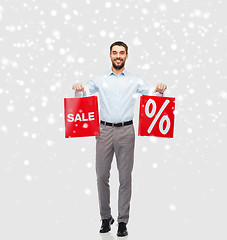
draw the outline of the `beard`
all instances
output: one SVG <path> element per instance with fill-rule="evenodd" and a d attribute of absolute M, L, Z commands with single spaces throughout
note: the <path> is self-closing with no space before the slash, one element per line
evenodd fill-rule
<path fill-rule="evenodd" d="M 113 60 L 112 63 L 112 64 L 115 69 L 119 70 L 123 68 L 125 64 L 125 61 L 123 61 L 120 65 L 116 65 Z"/>

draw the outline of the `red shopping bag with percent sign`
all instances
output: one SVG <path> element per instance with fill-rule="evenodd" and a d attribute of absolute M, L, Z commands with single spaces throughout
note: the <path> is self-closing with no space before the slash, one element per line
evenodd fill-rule
<path fill-rule="evenodd" d="M 99 117 L 97 96 L 89 96 L 91 97 L 75 98 L 64 98 L 64 102 L 65 130 L 65 138 L 79 137 L 96 136 L 100 136 Z"/>
<path fill-rule="evenodd" d="M 169 97 L 164 97 L 152 96 L 142 95 L 140 99 L 140 103 L 139 124 L 139 129 L 138 135 L 141 136 L 152 136 L 169 138 L 173 138 L 174 128 L 174 118 L 175 102 L 175 98 Z"/>

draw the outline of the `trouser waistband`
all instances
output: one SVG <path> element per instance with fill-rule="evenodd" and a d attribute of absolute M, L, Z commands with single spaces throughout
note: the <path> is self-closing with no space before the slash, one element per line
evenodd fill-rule
<path fill-rule="evenodd" d="M 133 122 L 132 120 L 124 122 L 116 123 L 112 123 L 106 122 L 101 120 L 101 124 L 103 124 L 109 126 L 113 126 L 117 127 L 126 126 L 134 123 Z"/>

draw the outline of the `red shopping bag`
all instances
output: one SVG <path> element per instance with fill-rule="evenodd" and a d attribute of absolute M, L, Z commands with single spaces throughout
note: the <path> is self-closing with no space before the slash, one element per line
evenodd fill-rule
<path fill-rule="evenodd" d="M 175 98 L 171 97 L 165 97 L 151 96 L 143 95 L 140 99 L 140 103 L 139 124 L 138 135 L 143 136 L 153 136 L 169 138 L 173 138 L 174 128 L 174 118 L 175 102 Z"/>
<path fill-rule="evenodd" d="M 65 131 L 65 138 L 79 137 L 96 136 L 100 136 L 99 118 L 98 105 L 97 96 L 89 96 L 91 97 L 75 98 L 64 98 L 64 103 Z"/>

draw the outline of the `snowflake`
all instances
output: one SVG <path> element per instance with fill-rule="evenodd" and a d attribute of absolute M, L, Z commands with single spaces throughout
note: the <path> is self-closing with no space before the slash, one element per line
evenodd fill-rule
<path fill-rule="evenodd" d="M 83 57 L 79 57 L 78 60 L 78 62 L 82 64 L 83 62 L 84 64 L 85 60 Z"/>
<path fill-rule="evenodd" d="M 158 166 L 158 164 L 157 163 L 153 163 L 152 166 L 153 168 L 157 168 Z"/>
<path fill-rule="evenodd" d="M 28 174 L 25 175 L 25 180 L 29 182 L 32 181 L 32 176 Z"/>
<path fill-rule="evenodd" d="M 54 144 L 55 143 L 51 140 L 50 139 L 46 140 L 47 147 L 48 146 L 53 146 Z"/>
<path fill-rule="evenodd" d="M 26 166 L 30 164 L 29 160 L 25 160 L 24 162 L 24 166 L 25 164 Z"/>
<path fill-rule="evenodd" d="M 7 126 L 3 125 L 1 127 L 1 131 L 6 134 L 8 131 L 8 130 Z"/>
<path fill-rule="evenodd" d="M 57 15 L 57 11 L 55 10 L 53 10 L 50 12 L 51 16 L 56 16 Z"/>
<path fill-rule="evenodd" d="M 112 5 L 111 2 L 106 2 L 105 7 L 107 8 L 111 8 Z"/>
<path fill-rule="evenodd" d="M 133 45 L 137 46 L 141 45 L 141 40 L 137 37 L 133 39 Z"/>
<path fill-rule="evenodd" d="M 87 188 L 84 190 L 84 191 L 86 195 L 91 195 L 91 190 Z"/>
<path fill-rule="evenodd" d="M 86 164 L 87 168 L 91 168 L 92 167 L 92 163 L 90 162 L 89 162 Z"/>
<path fill-rule="evenodd" d="M 108 34 L 109 38 L 114 38 L 115 37 L 115 33 L 113 32 L 111 32 Z"/>
<path fill-rule="evenodd" d="M 175 211 L 176 210 L 176 206 L 174 204 L 170 204 L 169 207 L 169 208 L 171 211 Z"/>
<path fill-rule="evenodd" d="M 101 30 L 103 31 L 100 31 L 100 35 L 103 37 L 107 36 L 106 35 L 106 31 L 105 30 Z"/>
<path fill-rule="evenodd" d="M 31 106 L 30 109 L 31 112 L 34 112 L 36 110 L 35 106 Z"/>
<path fill-rule="evenodd" d="M 167 6 L 164 4 L 160 4 L 159 6 L 159 10 L 162 12 L 166 12 L 167 10 Z"/>

